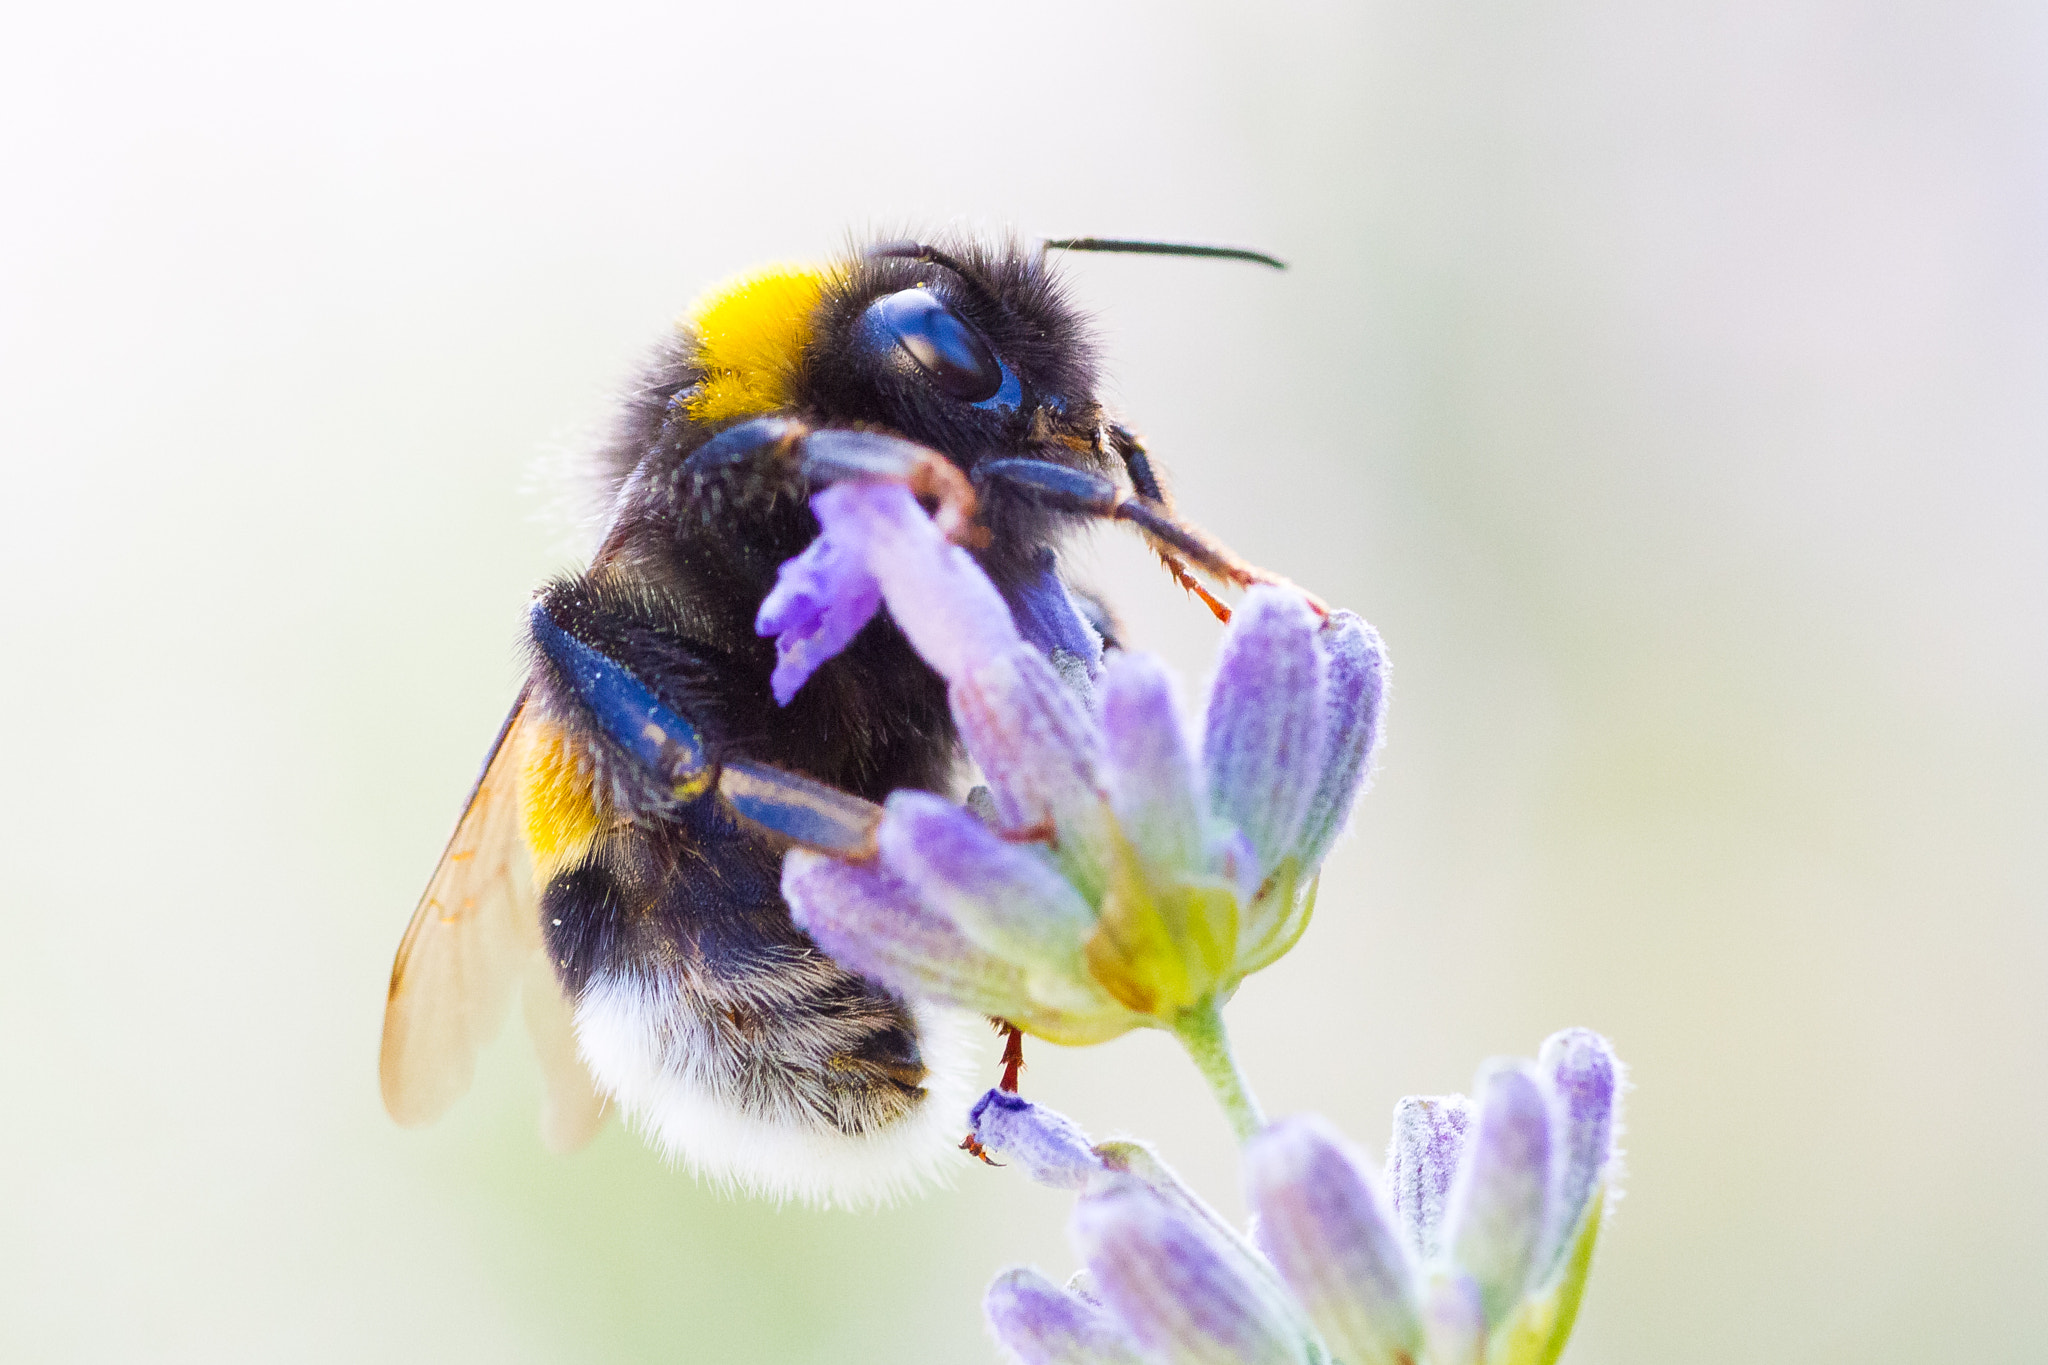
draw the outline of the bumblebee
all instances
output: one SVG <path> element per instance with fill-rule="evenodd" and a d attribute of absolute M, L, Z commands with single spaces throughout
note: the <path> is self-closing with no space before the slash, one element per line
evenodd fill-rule
<path fill-rule="evenodd" d="M 1179 579 L 1224 614 L 1188 567 L 1240 584 L 1262 576 L 1174 515 L 1142 443 L 1098 402 L 1095 343 L 1049 262 L 1047 250 L 1125 250 L 1272 259 L 1233 249 L 1069 238 L 1036 245 L 884 242 L 821 265 L 769 267 L 711 292 L 659 348 L 592 464 L 609 515 L 589 568 L 545 584 L 529 609 L 527 676 L 401 943 L 390 981 L 380 1072 L 386 1108 L 404 1126 L 433 1121 L 470 1085 L 476 1057 L 518 992 L 547 1077 L 543 1135 L 559 1151 L 582 1144 L 615 1105 L 666 1153 L 731 1186 L 825 1202 L 870 1201 L 916 1185 L 955 1144 L 972 1066 L 962 1023 L 895 996 L 827 959 L 793 924 L 778 887 L 783 854 L 797 844 L 855 857 L 871 852 L 876 803 L 897 787 L 949 791 L 961 759 L 944 686 L 883 613 L 783 707 L 769 692 L 776 649 L 753 626 L 778 569 L 817 535 L 807 496 L 837 478 L 899 478 L 929 498 L 1016 609 L 1059 578 L 1058 548 L 1070 530 L 1095 517 L 1135 524 Z M 1075 604 L 1114 647 L 1110 614 L 1085 597 Z"/>

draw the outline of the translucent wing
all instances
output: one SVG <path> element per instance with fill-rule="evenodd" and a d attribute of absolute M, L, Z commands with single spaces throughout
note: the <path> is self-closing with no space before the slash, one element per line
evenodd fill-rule
<path fill-rule="evenodd" d="M 522 1003 L 527 1027 L 542 1065 L 545 1088 L 541 1118 L 542 1142 L 551 1151 L 560 1154 L 575 1151 L 588 1143 L 603 1126 L 609 1102 L 598 1091 L 578 1052 L 573 1024 L 573 1011 L 544 952 L 529 958 Z"/>
<path fill-rule="evenodd" d="M 587 1141 L 602 1120 L 603 1107 L 576 1052 L 569 1009 L 546 961 L 531 883 L 520 838 L 518 775 L 521 747 L 517 733 L 525 701 L 524 694 L 512 708 L 400 945 L 390 981 L 380 1063 L 381 1087 L 386 1108 L 400 1125 L 418 1126 L 437 1119 L 472 1084 L 477 1053 L 499 1032 L 514 990 L 525 981 L 528 1023 L 546 1071 L 548 1100 L 542 1126 L 550 1147 L 564 1151 Z"/>

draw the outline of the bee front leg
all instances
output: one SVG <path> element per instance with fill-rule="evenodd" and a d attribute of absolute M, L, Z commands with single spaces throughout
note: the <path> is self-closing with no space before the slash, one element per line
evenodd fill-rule
<path fill-rule="evenodd" d="M 1106 442 L 1122 463 L 1135 491 L 1141 496 L 1163 506 L 1171 506 L 1171 500 L 1159 482 L 1144 444 L 1138 436 L 1120 423 L 1110 423 L 1106 429 Z"/>
<path fill-rule="evenodd" d="M 936 506 L 934 518 L 943 533 L 956 543 L 973 544 L 981 537 L 975 519 L 977 501 L 973 485 L 955 464 L 937 451 L 882 432 L 814 427 L 790 417 L 762 417 L 738 424 L 716 435 L 688 456 L 681 468 L 701 501 L 709 483 L 772 477 L 781 486 L 812 491 L 846 480 L 899 482 Z"/>
<path fill-rule="evenodd" d="M 1042 460 L 1003 457 L 977 465 L 974 478 L 980 486 L 996 483 L 1040 506 L 1057 511 L 1127 522 L 1137 527 L 1160 552 L 1170 568 L 1178 570 L 1178 556 L 1219 580 L 1241 588 L 1263 583 L 1294 587 L 1284 578 L 1246 562 L 1219 541 L 1178 517 L 1165 503 L 1143 492 L 1128 497 L 1108 476 Z M 1221 618 L 1228 620 L 1228 610 L 1206 593 L 1199 594 Z M 1314 595 L 1304 594 L 1321 615 L 1328 610 Z M 1176 576 L 1198 594 L 1200 590 L 1181 571 Z M 1148 466 L 1144 466 L 1145 480 L 1157 491 Z"/>

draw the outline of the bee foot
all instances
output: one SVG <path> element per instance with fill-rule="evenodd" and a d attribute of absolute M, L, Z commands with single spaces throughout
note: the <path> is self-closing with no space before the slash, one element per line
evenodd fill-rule
<path fill-rule="evenodd" d="M 1005 1163 L 998 1162 L 989 1157 L 983 1146 L 971 1132 L 959 1145 L 959 1149 L 965 1151 L 986 1165 L 994 1167 L 1003 1167 Z"/>

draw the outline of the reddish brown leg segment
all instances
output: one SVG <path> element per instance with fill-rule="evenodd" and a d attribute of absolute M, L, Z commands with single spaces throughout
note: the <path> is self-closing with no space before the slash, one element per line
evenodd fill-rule
<path fill-rule="evenodd" d="M 1004 1069 L 998 1088 L 1004 1092 L 1015 1093 L 1019 1092 L 1019 1074 L 1025 1065 L 1023 1057 L 1022 1032 L 1012 1024 L 1000 1023 L 1007 1039 L 1002 1059 Z"/>
<path fill-rule="evenodd" d="M 1228 624 L 1232 616 L 1232 610 L 1212 594 L 1197 580 L 1192 576 L 1181 562 L 1163 549 L 1155 549 L 1158 556 L 1170 574 L 1182 588 L 1199 598 L 1209 609 L 1219 622 Z"/>
<path fill-rule="evenodd" d="M 996 1027 L 1005 1037 L 1005 1048 L 1002 1056 L 1003 1072 L 997 1088 L 1006 1093 L 1017 1093 L 1019 1089 L 1019 1075 L 1025 1064 L 1022 1049 L 1022 1031 L 1003 1020 L 992 1020 Z M 961 1141 L 960 1148 L 987 1165 L 1000 1166 L 1004 1164 L 990 1158 L 980 1142 L 971 1132 Z"/>

